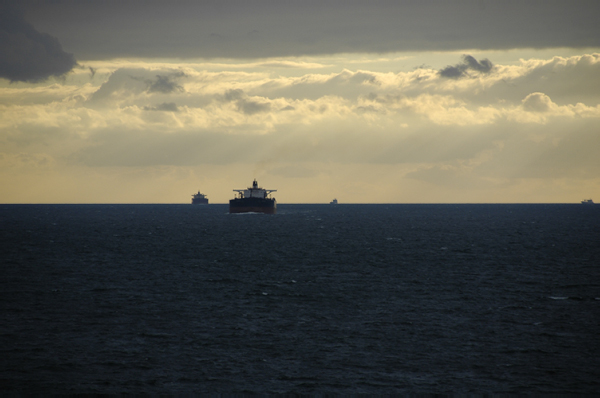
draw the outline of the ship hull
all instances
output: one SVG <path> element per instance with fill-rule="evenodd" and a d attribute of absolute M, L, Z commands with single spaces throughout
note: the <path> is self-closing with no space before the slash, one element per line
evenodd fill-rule
<path fill-rule="evenodd" d="M 197 198 L 199 199 L 193 198 L 192 200 L 192 204 L 196 205 L 197 204 L 209 204 L 208 199 L 204 198 Z"/>
<path fill-rule="evenodd" d="M 239 198 L 230 200 L 229 205 L 229 213 L 245 213 L 252 212 L 268 214 L 276 214 L 276 203 L 275 199 L 247 198 Z"/>

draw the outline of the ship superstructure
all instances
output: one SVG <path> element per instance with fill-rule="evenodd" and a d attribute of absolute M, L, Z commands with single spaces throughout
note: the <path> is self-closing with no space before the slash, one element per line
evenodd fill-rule
<path fill-rule="evenodd" d="M 252 186 L 245 189 L 237 189 L 232 191 L 237 192 L 237 197 L 229 201 L 229 213 L 236 213 L 255 212 L 269 214 L 276 214 L 276 199 L 269 196 L 272 192 L 276 192 L 276 190 L 270 190 L 259 187 L 256 179 L 254 179 Z"/>
<path fill-rule="evenodd" d="M 198 193 L 192 195 L 192 204 L 209 204 L 208 199 L 205 194 L 200 193 L 200 191 L 198 191 Z"/>

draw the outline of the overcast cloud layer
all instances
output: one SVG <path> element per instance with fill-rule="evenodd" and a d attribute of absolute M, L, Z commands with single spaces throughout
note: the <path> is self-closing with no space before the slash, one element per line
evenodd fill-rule
<path fill-rule="evenodd" d="M 321 0 L 317 1 L 242 0 L 232 1 L 128 1 L 78 2 L 73 1 L 51 2 L 26 2 L 27 17 L 39 30 L 57 37 L 65 48 L 80 60 L 132 57 L 229 58 L 247 58 L 330 54 L 335 53 L 384 53 L 388 52 L 565 47 L 600 47 L 599 2 L 595 0 L 543 1 L 436 0 L 370 1 Z"/>
<path fill-rule="evenodd" d="M 21 203 L 189 202 L 190 195 L 200 189 L 214 202 L 227 202 L 234 189 L 244 188 L 255 178 L 276 192 L 279 203 L 324 203 L 336 197 L 343 203 L 502 202 L 573 202 L 600 195 L 600 49 L 596 2 L 546 2 L 433 1 L 356 3 L 344 2 L 213 2 L 48 2 L 27 2 L 2 16 L 0 54 L 0 185 L 0 202 Z"/>

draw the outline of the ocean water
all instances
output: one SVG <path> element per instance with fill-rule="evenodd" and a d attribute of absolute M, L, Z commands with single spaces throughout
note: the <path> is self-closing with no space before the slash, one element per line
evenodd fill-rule
<path fill-rule="evenodd" d="M 356 393 L 379 394 L 545 393 L 600 394 L 600 206 L 564 205 L 279 205 L 278 215 L 228 214 L 226 205 L 0 205 L 0 392 L 26 394 L 55 393 L 139 393 L 160 394 L 201 393 Z"/>

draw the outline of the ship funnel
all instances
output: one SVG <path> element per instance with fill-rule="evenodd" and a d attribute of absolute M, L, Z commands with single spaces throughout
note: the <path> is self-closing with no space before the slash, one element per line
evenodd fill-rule
<path fill-rule="evenodd" d="M 253 188 L 258 188 L 258 184 L 256 179 L 254 179 L 253 184 Z"/>

